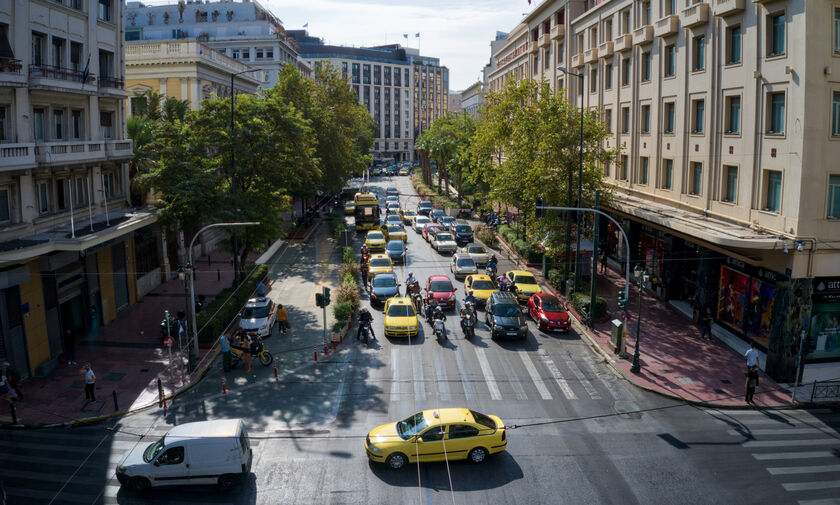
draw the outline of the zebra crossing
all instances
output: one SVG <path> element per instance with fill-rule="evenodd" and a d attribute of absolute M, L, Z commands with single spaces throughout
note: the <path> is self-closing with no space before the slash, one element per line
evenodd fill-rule
<path fill-rule="evenodd" d="M 768 472 L 783 490 L 792 494 L 790 498 L 800 505 L 840 505 L 840 416 L 829 409 L 780 411 L 745 410 L 707 411 L 717 422 L 728 427 L 726 434 L 744 439 L 741 446 L 749 451 L 751 457 Z"/>

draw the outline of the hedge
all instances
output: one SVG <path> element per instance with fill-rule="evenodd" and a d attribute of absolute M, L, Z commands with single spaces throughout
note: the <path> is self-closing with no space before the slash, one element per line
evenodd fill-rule
<path fill-rule="evenodd" d="M 354 311 L 354 309 L 350 302 L 344 301 L 334 305 L 333 309 L 333 313 L 336 320 L 336 324 L 339 328 L 343 327 L 350 318 Z M 335 326 L 334 329 L 335 332 Z"/>
<path fill-rule="evenodd" d="M 591 298 L 589 294 L 579 293 L 573 293 L 571 301 L 572 305 L 578 313 L 582 313 L 584 307 L 588 308 L 590 304 Z M 597 319 L 601 318 L 607 315 L 607 302 L 605 298 L 600 296 L 596 296 L 594 318 Z"/>
<path fill-rule="evenodd" d="M 494 248 L 498 245 L 498 237 L 495 232 L 491 229 L 483 225 L 478 225 L 475 230 L 475 237 L 480 241 L 489 247 Z"/>
<path fill-rule="evenodd" d="M 354 264 L 356 261 L 355 251 L 349 247 L 344 247 L 342 250 L 342 263 L 347 264 Z"/>
<path fill-rule="evenodd" d="M 255 290 L 257 284 L 266 277 L 268 270 L 268 264 L 250 266 L 246 278 L 236 289 L 228 288 L 222 291 L 200 312 L 196 316 L 196 324 L 199 329 L 198 338 L 200 344 L 213 344 L 228 325 L 240 312 Z"/>
<path fill-rule="evenodd" d="M 348 302 L 352 306 L 353 310 L 357 310 L 360 306 L 360 301 L 359 286 L 356 280 L 349 281 L 345 280 L 339 288 L 336 298 L 336 303 Z"/>

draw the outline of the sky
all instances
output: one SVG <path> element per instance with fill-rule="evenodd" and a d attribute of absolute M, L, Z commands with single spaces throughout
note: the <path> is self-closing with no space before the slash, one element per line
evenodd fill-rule
<path fill-rule="evenodd" d="M 490 41 L 495 38 L 496 31 L 509 32 L 533 6 L 529 6 L 528 0 L 267 0 L 257 0 L 283 21 L 285 29 L 301 29 L 307 22 L 310 35 L 324 39 L 325 43 L 333 45 L 366 46 L 399 43 L 407 47 L 420 48 L 421 54 L 438 58 L 450 71 L 450 90 L 461 91 L 481 78 L 481 71 L 488 62 L 490 55 Z M 177 0 L 140 0 L 147 5 L 176 4 Z M 408 40 L 402 37 L 405 33 L 409 34 Z M 419 39 L 414 36 L 418 31 L 421 35 Z"/>

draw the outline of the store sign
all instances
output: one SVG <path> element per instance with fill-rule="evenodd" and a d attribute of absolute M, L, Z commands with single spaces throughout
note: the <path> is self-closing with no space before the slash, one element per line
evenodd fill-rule
<path fill-rule="evenodd" d="M 814 302 L 836 302 L 840 301 L 840 277 L 823 277 L 823 278 L 815 278 L 814 291 L 812 298 Z"/>

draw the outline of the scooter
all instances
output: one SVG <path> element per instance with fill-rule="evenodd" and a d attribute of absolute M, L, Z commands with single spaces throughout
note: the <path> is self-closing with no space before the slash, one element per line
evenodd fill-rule
<path fill-rule="evenodd" d="M 488 263 L 486 267 L 486 273 L 491 279 L 496 277 L 497 271 L 497 265 L 494 263 Z"/>
<path fill-rule="evenodd" d="M 433 323 L 433 327 L 434 333 L 438 341 L 445 340 L 446 338 L 446 331 L 444 321 L 443 319 L 436 318 Z"/>
<path fill-rule="evenodd" d="M 233 355 L 232 367 L 235 367 L 241 359 L 242 353 L 249 352 L 254 357 L 258 358 L 259 362 L 264 366 L 269 366 L 273 363 L 274 359 L 273 355 L 268 351 L 264 349 L 262 338 L 258 335 L 249 335 L 248 339 L 253 345 L 249 346 L 251 350 L 231 345 L 231 351 Z"/>
<path fill-rule="evenodd" d="M 364 340 L 365 345 L 367 345 L 368 344 L 371 333 L 371 331 L 370 322 L 366 321 L 362 323 L 362 329 L 361 329 Z"/>
<path fill-rule="evenodd" d="M 465 338 L 470 339 L 475 335 L 475 314 L 471 311 L 461 316 L 461 327 L 464 334 Z"/>

